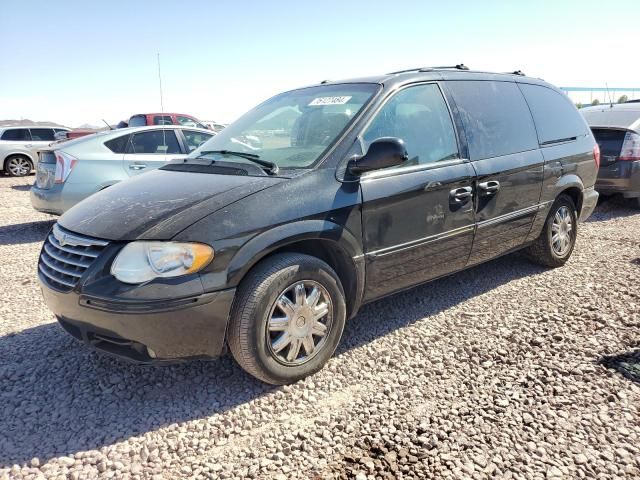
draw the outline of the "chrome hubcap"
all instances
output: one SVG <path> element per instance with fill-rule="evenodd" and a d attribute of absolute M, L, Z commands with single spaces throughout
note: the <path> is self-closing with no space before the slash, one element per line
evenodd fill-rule
<path fill-rule="evenodd" d="M 267 342 L 270 352 L 276 360 L 286 365 L 299 365 L 308 361 L 316 355 L 324 346 L 326 337 L 332 327 L 333 313 L 331 299 L 326 289 L 320 283 L 310 280 L 304 280 L 289 286 L 279 296 L 271 310 L 266 331 Z"/>
<path fill-rule="evenodd" d="M 7 167 L 10 173 L 14 176 L 24 176 L 29 174 L 31 169 L 30 162 L 23 158 L 19 157 L 15 157 L 10 159 L 7 163 Z"/>
<path fill-rule="evenodd" d="M 552 247 L 556 255 L 563 256 L 568 252 L 571 247 L 572 241 L 572 232 L 573 228 L 571 215 L 568 207 L 562 206 L 556 213 L 552 225 Z"/>

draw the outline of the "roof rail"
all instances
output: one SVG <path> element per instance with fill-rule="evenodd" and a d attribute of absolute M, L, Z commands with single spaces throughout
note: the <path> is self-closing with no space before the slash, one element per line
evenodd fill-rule
<path fill-rule="evenodd" d="M 469 67 L 463 64 L 458 64 L 453 66 L 446 66 L 426 67 L 422 67 L 406 69 L 398 71 L 390 72 L 389 75 L 405 73 L 412 72 L 416 71 L 423 72 L 434 70 L 453 69 L 469 71 Z"/>

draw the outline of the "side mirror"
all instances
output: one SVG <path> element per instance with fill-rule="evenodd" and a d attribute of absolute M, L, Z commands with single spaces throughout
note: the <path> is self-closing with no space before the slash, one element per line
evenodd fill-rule
<path fill-rule="evenodd" d="M 357 156 L 350 160 L 348 167 L 349 172 L 354 175 L 360 175 L 366 172 L 400 165 L 408 159 L 407 151 L 403 140 L 395 137 L 383 137 L 377 139 L 371 143 L 365 155 L 360 157 Z"/>

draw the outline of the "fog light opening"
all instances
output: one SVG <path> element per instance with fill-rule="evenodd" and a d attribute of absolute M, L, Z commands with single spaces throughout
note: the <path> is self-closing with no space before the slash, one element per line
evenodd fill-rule
<path fill-rule="evenodd" d="M 154 350 L 153 350 L 149 347 L 147 347 L 147 352 L 149 356 L 150 357 L 155 359 L 157 356 Z"/>

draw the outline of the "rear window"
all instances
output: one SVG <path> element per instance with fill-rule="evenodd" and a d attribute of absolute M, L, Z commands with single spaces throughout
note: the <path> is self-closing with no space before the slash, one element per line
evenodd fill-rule
<path fill-rule="evenodd" d="M 146 117 L 143 115 L 138 115 L 130 118 L 128 124 L 129 127 L 134 127 L 145 126 L 146 124 Z"/>
<path fill-rule="evenodd" d="M 125 153 L 130 135 L 125 135 L 118 137 L 105 142 L 104 145 L 110 150 L 115 153 Z"/>
<path fill-rule="evenodd" d="M 495 81 L 449 81 L 445 84 L 451 92 L 460 114 L 469 146 L 469 153 L 471 160 L 477 160 L 521 152 L 538 148 L 538 142 L 532 118 L 523 96 L 515 83 Z"/>
<path fill-rule="evenodd" d="M 608 129 L 591 129 L 599 146 L 602 157 L 619 157 L 625 137 L 626 131 L 622 130 Z"/>
<path fill-rule="evenodd" d="M 519 84 L 528 104 L 536 124 L 540 144 L 551 143 L 566 140 L 585 135 L 587 131 L 587 126 L 576 108 L 565 95 L 543 86 L 526 84 Z"/>
<path fill-rule="evenodd" d="M 31 140 L 29 133 L 27 129 L 9 129 L 4 132 L 1 138 L 2 140 L 15 141 L 26 141 Z"/>

